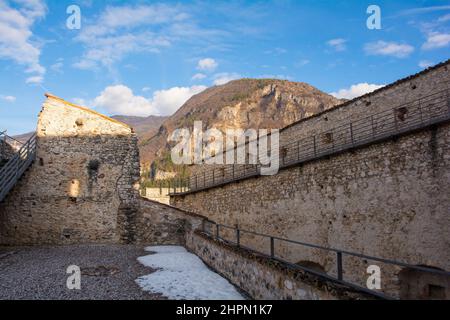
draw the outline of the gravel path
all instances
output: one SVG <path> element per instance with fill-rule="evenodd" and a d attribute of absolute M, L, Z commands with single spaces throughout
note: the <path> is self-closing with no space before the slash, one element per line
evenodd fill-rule
<path fill-rule="evenodd" d="M 0 247 L 0 299 L 108 299 L 160 299 L 161 295 L 155 295 L 142 291 L 135 281 L 138 277 L 151 273 L 151 269 L 142 265 L 137 261 L 137 257 L 145 255 L 144 247 L 131 245 L 72 245 L 68 246 L 11 247 Z M 65 273 L 68 265 L 78 265 L 81 269 L 81 290 L 69 290 L 66 285 L 67 278 L 71 275 Z"/>

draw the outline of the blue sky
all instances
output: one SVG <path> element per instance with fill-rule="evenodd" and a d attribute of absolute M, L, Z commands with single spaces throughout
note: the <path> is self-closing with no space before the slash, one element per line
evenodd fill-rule
<path fill-rule="evenodd" d="M 190 2 L 122 1 L 0 0 L 0 129 L 7 129 L 11 135 L 34 130 L 45 92 L 50 92 L 67 100 L 86 105 L 106 114 L 148 115 L 152 114 L 169 115 L 191 96 L 207 87 L 241 77 L 263 78 L 273 77 L 306 82 L 328 93 L 350 98 L 419 71 L 425 67 L 450 58 L 450 3 L 446 1 L 260 1 L 194 1 Z M 381 30 L 369 30 L 366 25 L 367 7 L 373 3 L 381 8 Z M 74 4 L 81 8 L 81 29 L 67 29 L 67 7 Z"/>

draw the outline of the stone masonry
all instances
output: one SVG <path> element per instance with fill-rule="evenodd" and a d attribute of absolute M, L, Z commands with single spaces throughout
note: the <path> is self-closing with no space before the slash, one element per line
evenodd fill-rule
<path fill-rule="evenodd" d="M 343 300 L 352 299 L 373 299 L 373 296 L 361 292 L 344 285 L 340 285 L 323 277 L 304 271 L 293 268 L 283 263 L 275 262 L 270 259 L 214 239 L 202 232 L 205 217 L 151 200 L 141 199 L 141 205 L 142 219 L 140 223 L 140 238 L 144 243 L 152 245 L 182 245 L 201 258 L 205 263 L 244 291 L 253 299 L 298 299 L 302 300 L 335 299 Z"/>
<path fill-rule="evenodd" d="M 382 142 L 282 170 L 277 175 L 252 178 L 201 191 L 171 197 L 172 205 L 204 215 L 213 221 L 240 228 L 320 245 L 446 270 L 450 270 L 450 199 L 450 124 L 445 123 Z M 389 109 L 440 90 L 449 89 L 449 61 L 417 75 L 399 81 L 375 92 L 294 124 L 281 131 L 281 145 L 295 139 L 325 131 L 347 119 L 355 120 L 370 113 Z M 277 254 L 293 263 L 304 265 L 314 264 L 330 274 L 336 274 L 336 256 L 322 251 L 277 243 L 275 249 Z M 383 274 L 383 291 L 397 296 L 409 286 L 411 290 L 417 290 L 413 284 L 405 283 L 402 268 L 380 264 Z M 372 262 L 362 259 L 344 257 L 344 278 L 365 286 L 366 269 Z M 434 279 L 426 283 L 420 283 L 419 276 L 414 284 L 422 286 L 421 297 L 428 297 L 437 285 L 444 296 L 450 297 L 450 287 L 441 279 Z M 242 240 L 267 253 L 269 248 L 269 242 L 259 237 L 249 237 Z"/>
<path fill-rule="evenodd" d="M 129 126 L 85 108 L 74 105 L 54 96 L 48 95 L 39 116 L 37 128 L 37 157 L 34 163 L 0 205 L 0 243 L 6 245 L 64 244 L 73 243 L 129 243 L 135 241 L 139 206 L 138 182 L 139 178 L 139 154 L 137 146 L 137 137 Z"/>

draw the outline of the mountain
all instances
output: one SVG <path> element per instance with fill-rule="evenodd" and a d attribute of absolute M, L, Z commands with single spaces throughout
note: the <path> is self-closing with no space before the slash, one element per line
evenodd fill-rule
<path fill-rule="evenodd" d="M 143 139 L 147 139 L 153 136 L 161 125 L 168 117 L 158 116 L 139 117 L 137 116 L 126 116 L 116 115 L 111 117 L 112 118 L 127 124 L 133 128 L 138 136 L 140 140 Z"/>
<path fill-rule="evenodd" d="M 140 140 L 141 162 L 147 169 L 151 164 L 153 175 L 155 170 L 172 171 L 174 166 L 170 164 L 170 145 L 166 140 L 175 128 L 188 128 L 192 130 L 194 121 L 203 121 L 204 129 L 214 127 L 222 131 L 229 128 L 255 129 L 264 128 L 270 129 L 277 128 L 282 128 L 294 122 L 342 103 L 342 100 L 337 99 L 305 83 L 271 79 L 239 79 L 220 86 L 211 87 L 192 97 L 174 114 L 165 120 L 153 135 L 148 134 Z"/>

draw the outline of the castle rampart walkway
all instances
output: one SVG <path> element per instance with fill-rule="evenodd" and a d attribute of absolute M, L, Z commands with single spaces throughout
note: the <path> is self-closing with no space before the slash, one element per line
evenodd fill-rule
<path fill-rule="evenodd" d="M 303 139 L 291 142 L 280 147 L 280 170 L 304 163 L 351 150 L 406 134 L 445 122 L 450 121 L 450 88 L 429 95 L 413 101 L 408 102 L 382 112 L 372 114 L 358 120 L 349 122 Z M 192 193 L 261 175 L 261 165 L 230 165 L 220 169 L 214 168 L 197 175 L 193 175 L 185 180 L 175 179 L 173 183 L 170 195 L 179 195 Z"/>

